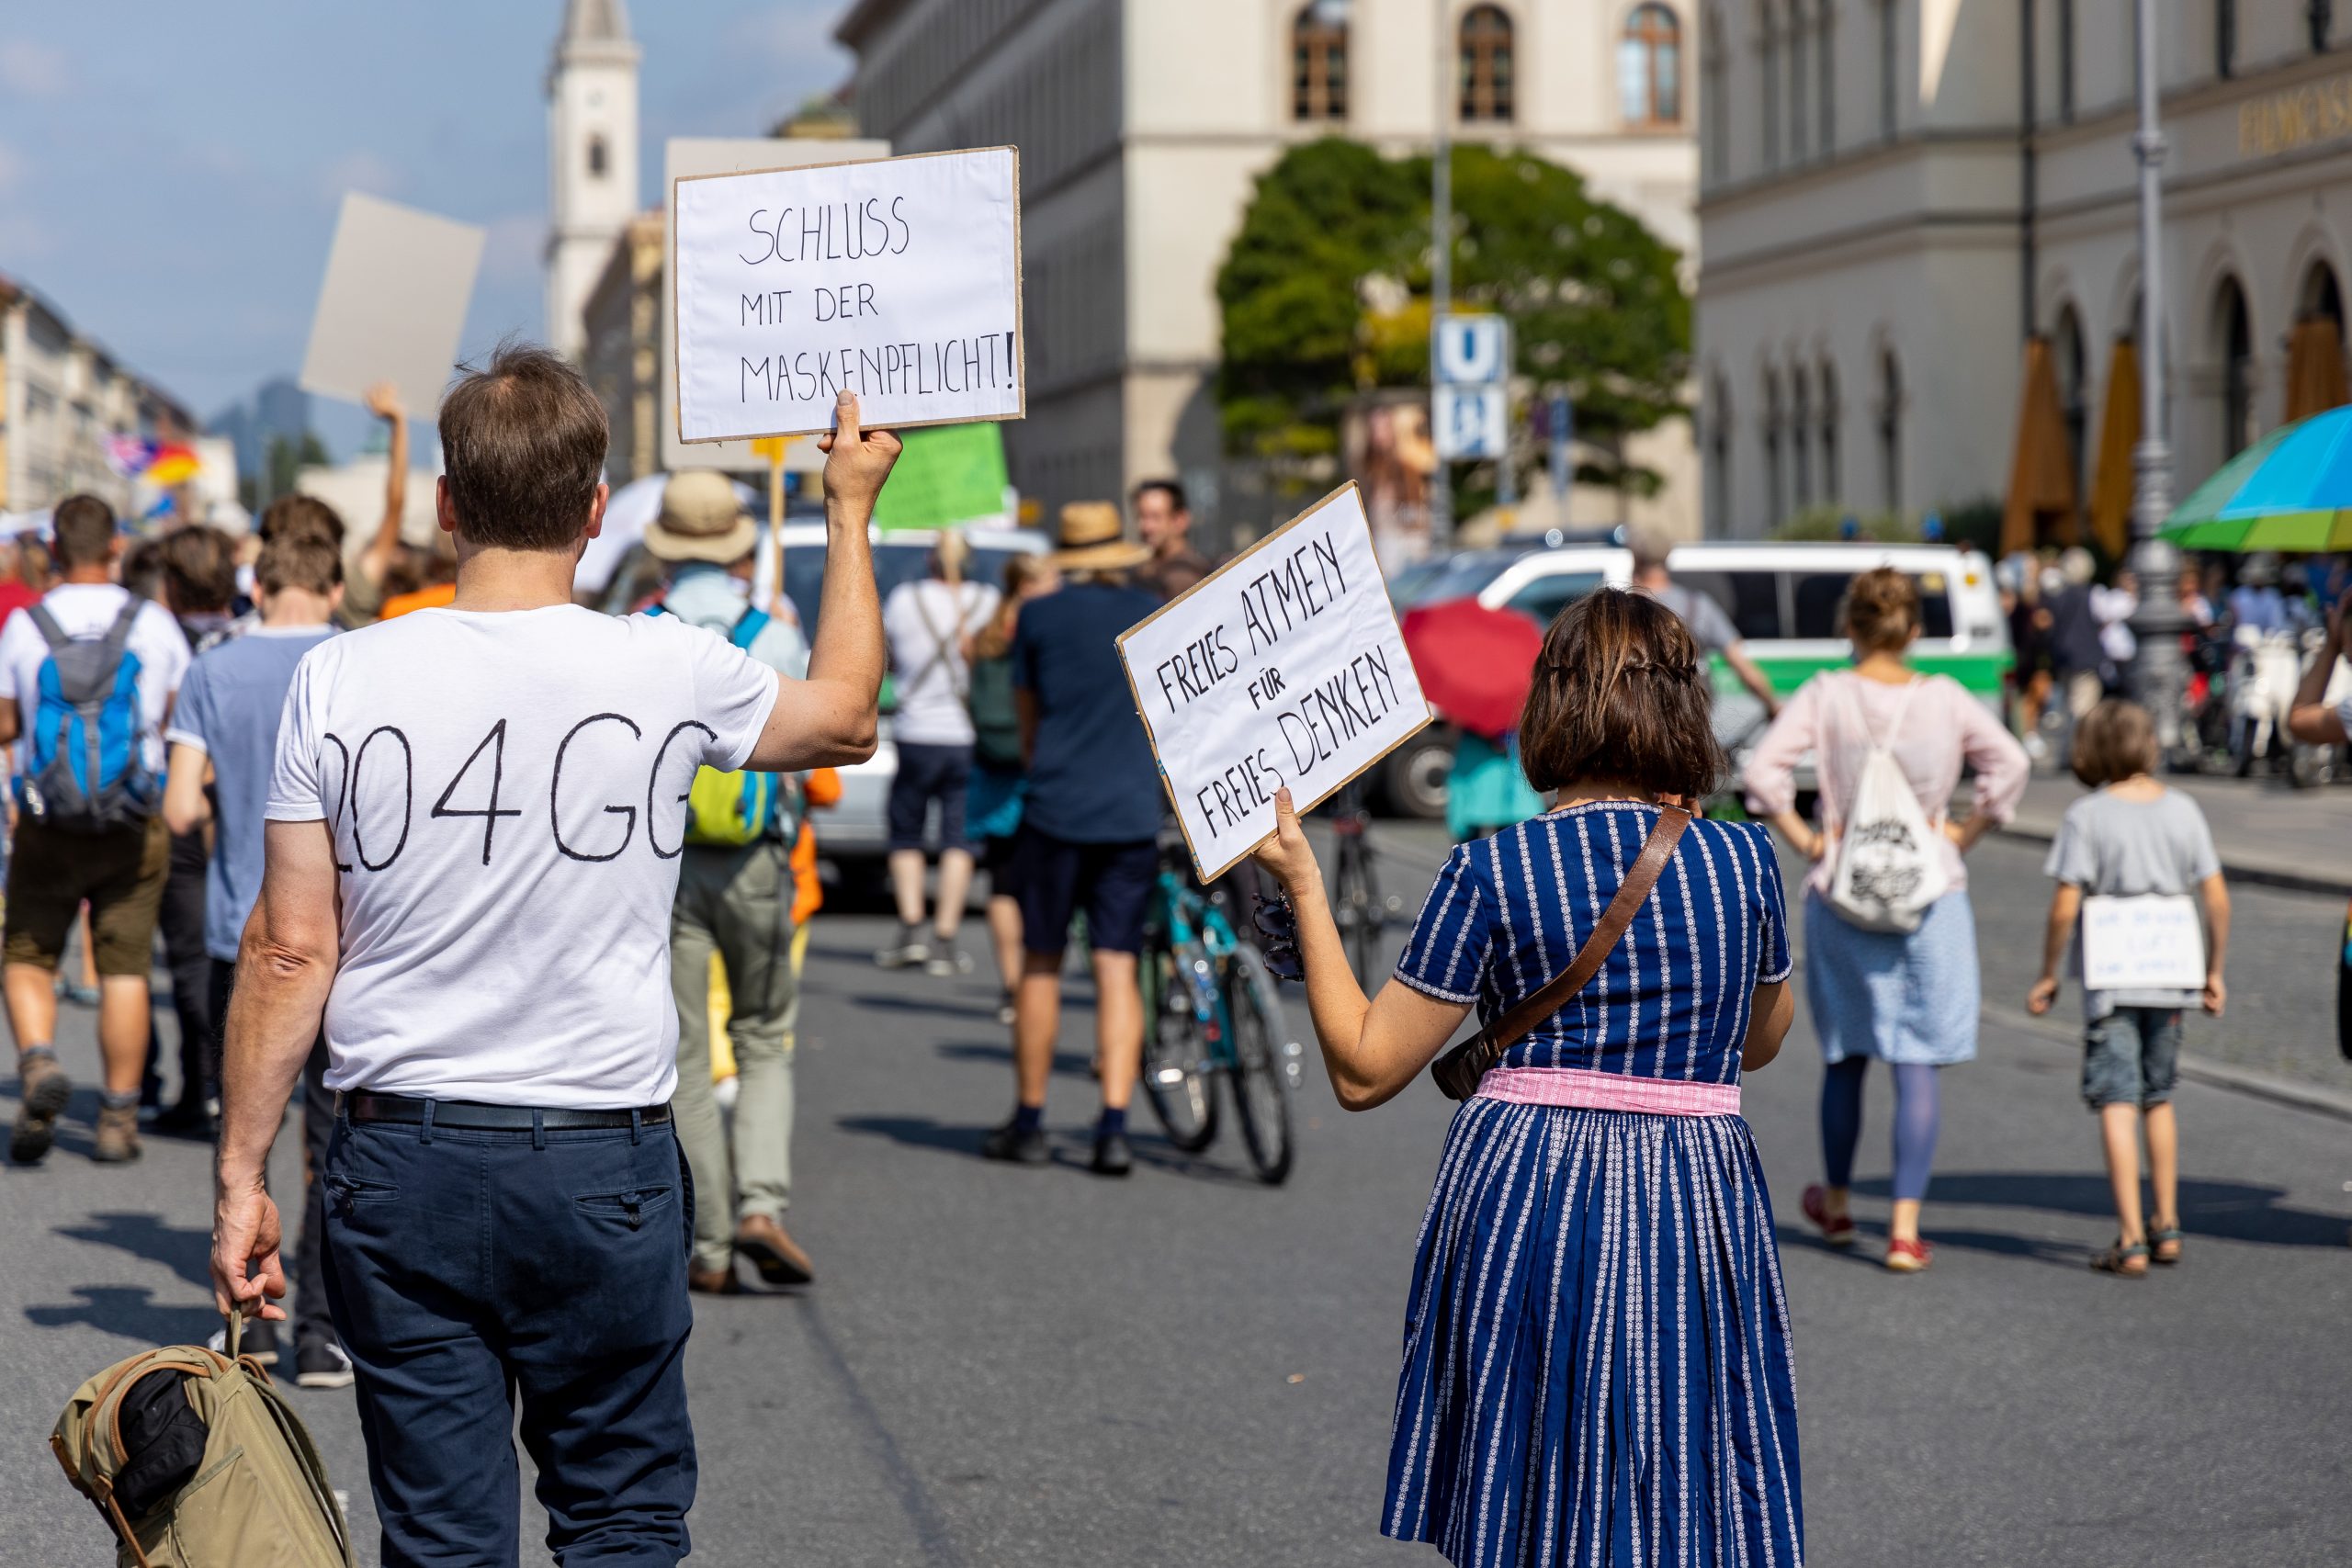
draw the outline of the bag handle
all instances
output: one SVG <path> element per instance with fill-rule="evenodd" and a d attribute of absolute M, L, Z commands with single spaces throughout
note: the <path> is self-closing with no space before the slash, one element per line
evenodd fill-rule
<path fill-rule="evenodd" d="M 1473 1097 L 1485 1073 L 1539 1024 L 1563 1009 L 1592 978 L 1627 931 L 1641 905 L 1647 899 L 1693 817 L 1680 805 L 1660 802 L 1658 818 L 1638 857 L 1569 967 L 1467 1041 L 1442 1055 L 1430 1071 L 1441 1091 L 1456 1101 Z"/>

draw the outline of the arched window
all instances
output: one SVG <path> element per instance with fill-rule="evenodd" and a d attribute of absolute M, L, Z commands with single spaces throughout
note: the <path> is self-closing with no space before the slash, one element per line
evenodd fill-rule
<path fill-rule="evenodd" d="M 1459 30 L 1460 118 L 1465 122 L 1510 122 L 1514 117 L 1514 89 L 1513 28 L 1509 17 L 1498 5 L 1484 4 L 1474 6 L 1464 17 Z"/>
<path fill-rule="evenodd" d="M 586 148 L 586 166 L 589 176 L 601 179 L 606 175 L 608 168 L 608 154 L 605 141 L 602 134 L 594 134 L 589 138 Z"/>
<path fill-rule="evenodd" d="M 1763 378 L 1763 417 L 1762 431 L 1765 463 L 1766 522 L 1768 528 L 1777 528 L 1783 520 L 1782 431 L 1780 387 L 1777 373 L 1768 370 Z"/>
<path fill-rule="evenodd" d="M 1301 122 L 1345 120 L 1348 109 L 1349 0 L 1312 0 L 1296 13 L 1292 25 L 1292 117 Z"/>
<path fill-rule="evenodd" d="M 1894 515 L 1902 510 L 1902 423 L 1904 410 L 1904 394 L 1898 361 L 1892 348 L 1882 354 L 1878 423 L 1883 510 Z"/>
<path fill-rule="evenodd" d="M 1810 507 L 1814 499 L 1811 479 L 1812 414 L 1808 376 L 1800 367 L 1792 372 L 1792 415 L 1790 424 L 1793 507 L 1800 512 Z"/>
<path fill-rule="evenodd" d="M 2222 360 L 2222 456 L 2225 459 L 2246 447 L 2255 440 L 2253 382 L 2253 336 L 2249 310 L 2243 289 L 2233 276 L 2223 279 L 2214 307 L 2214 332 Z"/>
<path fill-rule="evenodd" d="M 1822 360 L 1818 371 L 1819 421 L 1821 446 L 1821 491 L 1824 502 L 1834 505 L 1841 503 L 1844 494 L 1839 438 L 1840 412 L 1837 373 L 1833 362 Z"/>
<path fill-rule="evenodd" d="M 2305 16 L 2309 42 L 2312 52 L 2325 52 L 2329 47 L 2334 17 L 2333 0 L 2306 0 Z"/>
<path fill-rule="evenodd" d="M 2214 0 L 2214 51 L 2216 74 L 2223 79 L 2233 75 L 2237 40 L 2236 8 L 2234 0 Z"/>
<path fill-rule="evenodd" d="M 1636 127 L 1672 126 L 1680 121 L 1681 47 L 1679 19 L 1668 6 L 1651 0 L 1634 8 L 1625 21 L 1618 48 L 1622 112 L 1626 124 Z"/>
<path fill-rule="evenodd" d="M 2301 317 L 2324 319 L 2333 322 L 2341 330 L 2345 321 L 2343 298 L 2335 273 L 2326 262 L 2321 261 L 2313 264 L 2306 275 L 2299 299 L 2299 313 Z"/>
<path fill-rule="evenodd" d="M 2087 497 L 2087 373 L 2086 344 L 2080 318 L 2071 304 L 2061 310 L 2052 337 L 2052 359 L 2063 419 L 2075 471 L 2077 496 Z"/>

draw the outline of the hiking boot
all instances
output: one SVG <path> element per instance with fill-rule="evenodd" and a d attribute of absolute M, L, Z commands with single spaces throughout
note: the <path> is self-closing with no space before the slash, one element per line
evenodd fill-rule
<path fill-rule="evenodd" d="M 311 1338 L 299 1346 L 296 1358 L 297 1382 L 300 1387 L 317 1389 L 337 1389 L 351 1386 L 356 1379 L 351 1359 L 337 1340 L 331 1338 Z"/>
<path fill-rule="evenodd" d="M 20 1056 L 20 1106 L 15 1121 L 9 1151 L 11 1160 L 21 1165 L 40 1161 L 52 1145 L 55 1122 L 70 1098 L 73 1085 L 51 1055 L 44 1052 Z"/>
<path fill-rule="evenodd" d="M 1050 1148 L 1042 1128 L 1021 1129 L 1015 1122 L 1009 1122 L 989 1133 L 981 1146 L 982 1156 L 989 1160 L 1027 1165 L 1044 1165 L 1051 1159 Z"/>
<path fill-rule="evenodd" d="M 763 1215 L 747 1215 L 740 1222 L 733 1243 L 738 1253 L 750 1259 L 764 1282 L 772 1286 L 806 1285 L 813 1280 L 813 1266 L 808 1256 L 775 1219 Z"/>
<path fill-rule="evenodd" d="M 938 939 L 942 944 L 933 950 L 924 965 L 927 974 L 935 977 L 951 977 L 970 973 L 973 968 L 973 962 L 969 955 L 958 947 L 942 939 Z"/>
<path fill-rule="evenodd" d="M 931 957 L 931 949 L 921 926 L 902 925 L 893 941 L 875 953 L 875 963 L 886 970 L 925 964 Z"/>
<path fill-rule="evenodd" d="M 91 1157 L 96 1163 L 129 1163 L 139 1159 L 142 1151 L 137 1125 L 137 1107 L 133 1106 L 102 1107 L 97 1117 Z"/>

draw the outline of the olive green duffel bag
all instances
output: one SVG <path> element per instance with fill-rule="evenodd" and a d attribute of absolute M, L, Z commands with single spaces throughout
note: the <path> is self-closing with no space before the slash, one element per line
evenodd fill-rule
<path fill-rule="evenodd" d="M 347 1529 L 311 1435 L 257 1362 L 238 1359 L 241 1318 L 231 1317 L 227 1356 L 199 1346 L 168 1347 L 126 1359 L 88 1380 L 74 1393 L 52 1434 L 51 1446 L 73 1485 L 92 1500 L 119 1539 L 118 1568 L 353 1568 Z"/>

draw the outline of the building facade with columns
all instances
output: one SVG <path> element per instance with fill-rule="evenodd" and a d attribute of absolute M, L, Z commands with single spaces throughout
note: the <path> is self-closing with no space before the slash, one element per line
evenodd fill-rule
<path fill-rule="evenodd" d="M 2122 430 L 2134 435 L 2139 316 L 2135 8 L 2130 0 L 1712 0 L 1700 13 L 1701 235 L 1706 261 L 1699 304 L 1700 436 L 1708 532 L 1754 537 L 1810 509 L 1914 515 L 2004 498 L 2019 443 L 2029 342 L 2048 363 L 2075 495 L 2086 508 Z M 2343 396 L 2345 267 L 2352 258 L 2352 8 L 2315 0 L 2163 0 L 2157 42 L 2166 159 L 2161 262 L 2175 499 L 2290 412 Z"/>
<path fill-rule="evenodd" d="M 1145 476 L 1180 475 L 1213 529 L 1263 525 L 1227 480 L 1214 383 L 1221 332 L 1214 281 L 1260 175 L 1293 143 L 1339 133 L 1395 152 L 1429 145 L 1435 126 L 1437 59 L 1454 61 L 1456 138 L 1524 148 L 1580 171 L 1597 194 L 1625 207 L 1688 255 L 1695 235 L 1690 5 L 1569 0 L 1461 0 L 1443 8 L 1414 0 L 856 0 L 836 35 L 858 56 L 851 95 L 861 130 L 907 152 L 1008 142 L 1022 148 L 1029 417 L 1005 428 L 1015 484 L 1046 502 L 1119 495 Z M 1665 495 L 1637 506 L 1689 529 L 1698 510 L 1686 424 L 1646 435 L 1633 454 L 1668 476 Z"/>

